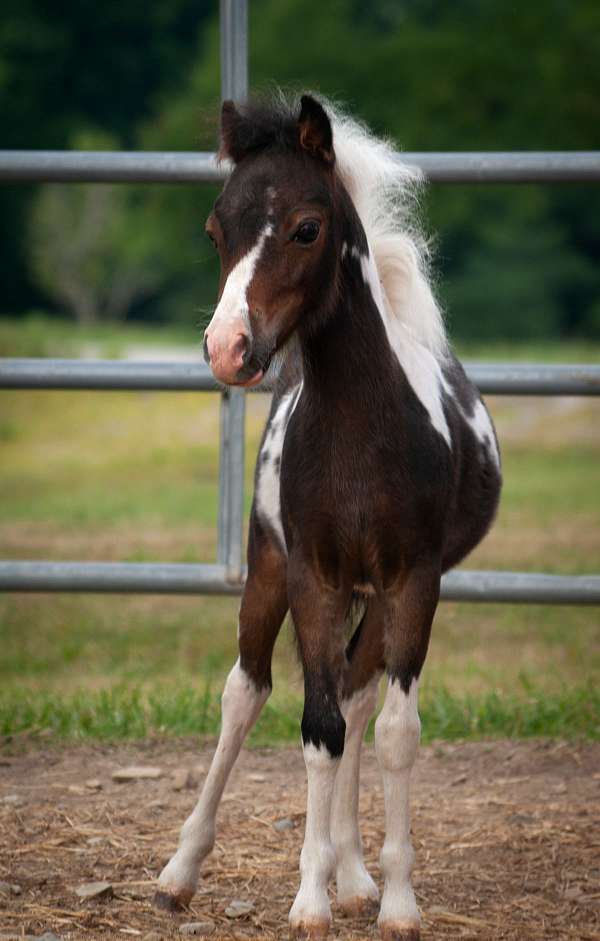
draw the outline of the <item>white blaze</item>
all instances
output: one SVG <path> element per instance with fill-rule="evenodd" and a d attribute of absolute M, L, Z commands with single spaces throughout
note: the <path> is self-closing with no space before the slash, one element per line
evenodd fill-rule
<path fill-rule="evenodd" d="M 249 309 L 247 299 L 247 292 L 250 285 L 266 240 L 274 232 L 271 224 L 267 223 L 261 232 L 253 248 L 240 259 L 229 273 L 224 289 L 208 328 L 212 332 L 221 328 L 228 328 L 233 324 L 242 321 L 250 334 Z"/>

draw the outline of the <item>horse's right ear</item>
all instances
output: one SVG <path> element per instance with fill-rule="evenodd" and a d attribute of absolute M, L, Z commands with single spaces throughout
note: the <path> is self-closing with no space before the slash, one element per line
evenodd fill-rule
<path fill-rule="evenodd" d="M 225 100 L 222 105 L 221 114 L 220 129 L 221 141 L 218 155 L 219 159 L 223 159 L 228 158 L 237 163 L 241 159 L 245 152 L 243 144 L 243 132 L 244 118 L 238 111 L 232 100 Z"/>

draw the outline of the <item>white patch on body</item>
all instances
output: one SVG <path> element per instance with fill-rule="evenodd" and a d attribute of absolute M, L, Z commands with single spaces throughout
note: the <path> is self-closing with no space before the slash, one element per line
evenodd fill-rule
<path fill-rule="evenodd" d="M 498 469 L 500 469 L 500 456 L 492 422 L 484 402 L 477 396 L 474 403 L 472 414 L 465 410 L 455 394 L 451 384 L 447 379 L 443 379 L 443 385 L 446 393 L 453 401 L 463 418 L 470 427 L 478 440 L 491 456 Z"/>
<path fill-rule="evenodd" d="M 413 390 L 429 414 L 433 426 L 442 436 L 450 448 L 452 444 L 450 432 L 443 408 L 443 377 L 440 365 L 432 352 L 414 338 L 411 332 L 401 320 L 391 314 L 387 301 L 384 295 L 376 266 L 371 253 L 365 256 L 352 249 L 351 253 L 359 259 L 364 281 L 369 287 L 375 303 L 384 324 L 389 343 Z"/>
<path fill-rule="evenodd" d="M 277 537 L 282 549 L 286 551 L 286 546 L 281 517 L 280 482 L 280 473 L 281 457 L 287 426 L 299 399 L 302 388 L 302 384 L 291 389 L 283 396 L 268 427 L 258 460 L 258 476 L 255 493 L 257 510 L 260 518 L 266 521 Z"/>
<path fill-rule="evenodd" d="M 222 294 L 209 325 L 209 330 L 214 331 L 218 328 L 225 328 L 241 320 L 248 331 L 251 335 L 247 297 L 247 292 L 253 278 L 257 263 L 262 252 L 266 239 L 273 234 L 273 228 L 269 222 L 261 232 L 253 248 L 238 261 L 229 274 Z"/>
<path fill-rule="evenodd" d="M 401 321 L 417 342 L 432 352 L 436 358 L 442 358 L 448 348 L 442 314 L 435 300 L 426 276 L 428 252 L 426 242 L 419 234 L 411 216 L 414 188 L 421 178 L 420 171 L 406 165 L 389 141 L 377 139 L 361 124 L 351 119 L 330 102 L 324 102 L 332 122 L 336 154 L 336 171 L 346 187 L 364 228 L 389 304 L 390 316 Z"/>
<path fill-rule="evenodd" d="M 336 857 L 337 902 L 343 907 L 355 908 L 360 901 L 378 901 L 379 892 L 364 864 L 358 817 L 359 800 L 360 752 L 365 731 L 370 718 L 376 708 L 380 674 L 376 675 L 367 685 L 348 699 L 341 702 L 340 707 L 346 723 L 344 750 L 336 777 L 331 816 L 331 834 Z"/>
<path fill-rule="evenodd" d="M 159 879 L 159 888 L 172 894 L 184 892 L 193 894 L 196 889 L 202 860 L 212 851 L 215 839 L 215 827 L 217 810 L 229 775 L 246 736 L 254 724 L 270 692 L 268 688 L 258 690 L 249 676 L 244 672 L 238 660 L 227 678 L 222 697 L 222 728 L 215 753 L 196 806 L 182 827 L 178 850 L 161 873 Z"/>
<path fill-rule="evenodd" d="M 330 923 L 331 917 L 327 886 L 335 866 L 335 855 L 330 836 L 330 817 L 335 777 L 340 761 L 332 757 L 324 745 L 317 748 L 312 742 L 303 746 L 307 777 L 307 810 L 304 842 L 300 857 L 301 884 L 289 914 L 290 926 L 296 930 L 304 926 L 318 926 L 323 932 Z"/>
<path fill-rule="evenodd" d="M 478 440 L 487 448 L 498 468 L 500 467 L 500 458 L 493 427 L 489 414 L 482 400 L 478 398 L 475 406 L 474 415 L 470 417 L 463 412 L 464 417 L 469 424 Z"/>
<path fill-rule="evenodd" d="M 417 706 L 418 682 L 413 678 L 408 694 L 404 692 L 399 682 L 390 680 L 384 705 L 375 725 L 375 749 L 383 780 L 386 828 L 385 839 L 380 856 L 380 865 L 385 877 L 385 883 L 378 922 L 381 930 L 385 924 L 400 927 L 419 927 L 420 917 L 411 883 L 414 854 L 410 840 L 409 785 L 410 774 L 416 757 L 420 736 L 420 723 Z"/>

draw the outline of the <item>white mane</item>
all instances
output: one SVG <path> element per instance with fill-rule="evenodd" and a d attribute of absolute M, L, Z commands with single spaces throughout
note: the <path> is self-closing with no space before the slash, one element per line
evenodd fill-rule
<path fill-rule="evenodd" d="M 390 315 L 398 319 L 415 339 L 437 358 L 443 358 L 447 350 L 447 342 L 442 313 L 434 297 L 427 274 L 427 245 L 410 218 L 410 208 L 422 179 L 421 172 L 404 164 L 391 142 L 377 138 L 362 124 L 346 115 L 336 106 L 319 96 L 331 120 L 337 171 L 352 199 L 364 227 L 377 269 Z"/>

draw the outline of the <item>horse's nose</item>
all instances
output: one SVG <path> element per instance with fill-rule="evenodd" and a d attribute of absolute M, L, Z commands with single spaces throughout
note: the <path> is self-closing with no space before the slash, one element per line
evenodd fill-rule
<path fill-rule="evenodd" d="M 209 363 L 216 378 L 226 383 L 236 382 L 238 373 L 251 357 L 251 341 L 249 335 L 239 330 L 232 333 L 221 334 L 217 331 L 205 333 L 204 344 L 205 357 Z"/>

